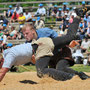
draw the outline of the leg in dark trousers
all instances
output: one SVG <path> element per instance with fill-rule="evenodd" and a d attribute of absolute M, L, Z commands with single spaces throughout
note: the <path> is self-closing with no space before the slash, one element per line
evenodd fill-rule
<path fill-rule="evenodd" d="M 71 66 L 70 63 L 71 61 L 63 59 L 59 61 L 56 66 L 56 69 L 62 71 L 69 73 L 77 74 L 79 73 L 71 68 L 69 67 Z"/>
<path fill-rule="evenodd" d="M 44 56 L 46 57 L 41 58 L 38 60 L 36 62 L 37 75 L 40 77 L 44 77 L 42 76 L 47 75 L 50 77 L 54 78 L 56 80 L 60 80 L 64 81 L 72 78 L 73 76 L 73 74 L 68 73 L 55 69 L 52 68 L 48 68 L 49 60 L 50 62 L 50 57 Z"/>
<path fill-rule="evenodd" d="M 88 79 L 86 78 L 90 78 L 90 76 L 86 75 L 84 72 L 80 72 L 76 71 L 69 67 L 72 65 L 70 65 L 70 61 L 63 59 L 59 61 L 56 66 L 56 69 L 64 72 L 69 73 L 76 75 L 77 75 L 83 80 Z"/>

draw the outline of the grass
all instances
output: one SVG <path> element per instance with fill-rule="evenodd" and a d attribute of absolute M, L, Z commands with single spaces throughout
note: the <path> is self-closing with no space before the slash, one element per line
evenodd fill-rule
<path fill-rule="evenodd" d="M 70 67 L 75 70 L 80 72 L 81 71 L 86 72 L 90 72 L 90 66 L 85 66 L 81 64 L 77 64 L 77 65 L 72 66 L 74 67 Z M 36 69 L 35 65 L 30 65 L 32 66 L 27 66 L 21 67 L 23 66 L 18 66 L 18 73 L 30 71 L 32 72 L 37 70 Z"/>
<path fill-rule="evenodd" d="M 81 71 L 86 72 L 90 72 L 90 66 L 85 66 L 81 64 L 77 64 L 77 65 L 72 66 L 74 67 L 70 67 L 75 70 L 80 72 Z"/>

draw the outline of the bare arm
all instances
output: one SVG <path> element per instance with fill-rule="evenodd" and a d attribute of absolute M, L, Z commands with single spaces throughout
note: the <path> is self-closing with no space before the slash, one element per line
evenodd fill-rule
<path fill-rule="evenodd" d="M 1 68 L 0 73 L 0 82 L 1 82 L 7 72 L 8 72 L 9 68 Z"/>

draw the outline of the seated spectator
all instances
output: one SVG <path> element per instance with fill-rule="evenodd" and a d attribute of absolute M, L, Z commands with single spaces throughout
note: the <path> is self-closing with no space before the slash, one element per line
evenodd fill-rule
<path fill-rule="evenodd" d="M 45 24 L 44 26 L 44 21 L 39 17 L 38 16 L 35 24 L 36 29 L 44 28 Z"/>
<path fill-rule="evenodd" d="M 73 10 L 71 11 L 71 15 L 74 15 L 75 18 L 77 15 L 76 11 L 76 7 L 73 7 Z"/>
<path fill-rule="evenodd" d="M 34 16 L 45 16 L 46 14 L 46 10 L 43 6 L 43 4 L 39 4 L 39 7 L 36 12 Z"/>
<path fill-rule="evenodd" d="M 88 26 L 87 19 L 84 19 L 84 31 L 86 34 Z"/>
<path fill-rule="evenodd" d="M 82 41 L 81 45 L 82 53 L 84 53 L 90 46 L 90 40 L 89 42 L 88 38 L 84 38 L 86 39 Z"/>
<path fill-rule="evenodd" d="M 26 17 L 26 22 L 28 22 L 32 21 L 32 17 L 31 13 L 28 12 L 28 10 L 24 13 L 25 19 Z"/>
<path fill-rule="evenodd" d="M 90 21 L 88 24 L 87 32 L 86 30 L 85 37 L 90 38 Z"/>
<path fill-rule="evenodd" d="M 9 9 L 6 11 L 4 11 L 4 16 L 7 17 L 5 16 L 10 17 L 13 15 L 14 10 L 12 9 L 12 5 L 9 5 Z"/>
<path fill-rule="evenodd" d="M 36 19 L 32 19 L 32 24 L 34 27 L 35 28 Z"/>
<path fill-rule="evenodd" d="M 16 11 L 17 14 L 21 14 L 19 13 L 23 12 L 23 8 L 21 7 L 19 3 L 17 3 L 15 8 L 14 11 Z"/>
<path fill-rule="evenodd" d="M 79 31 L 81 41 L 83 38 L 84 40 L 85 34 L 83 24 L 82 20 L 81 23 L 79 25 Z"/>
<path fill-rule="evenodd" d="M 67 17 L 70 18 L 70 8 L 66 8 Z"/>
<path fill-rule="evenodd" d="M 24 16 L 22 11 L 19 15 L 18 21 L 19 25 L 19 30 L 22 28 L 25 22 L 25 16 Z"/>
<path fill-rule="evenodd" d="M 0 38 L 2 41 L 2 46 L 7 43 L 7 37 L 4 32 L 2 32 L 0 31 L 1 32 L 0 37 Z"/>
<path fill-rule="evenodd" d="M 74 13 L 73 13 L 70 18 L 69 21 L 70 25 L 73 21 L 74 17 Z"/>
<path fill-rule="evenodd" d="M 17 22 L 17 21 L 19 17 L 19 13 L 18 15 L 16 11 L 15 10 L 11 18 L 11 20 L 10 22 Z"/>
<path fill-rule="evenodd" d="M 83 10 L 82 15 L 84 16 L 86 14 L 87 10 L 87 8 L 85 4 L 87 3 L 84 1 L 82 1 L 82 12 Z"/>
<path fill-rule="evenodd" d="M 88 59 L 87 57 L 88 61 L 89 67 L 90 65 L 90 46 L 86 51 L 86 52 Z"/>
<path fill-rule="evenodd" d="M 19 40 L 24 38 L 23 34 L 21 32 L 17 32 L 17 38 L 15 39 Z"/>
<path fill-rule="evenodd" d="M 75 59 L 74 59 L 76 64 L 82 64 L 82 58 L 84 57 L 81 51 L 80 45 L 78 45 L 75 51 L 72 55 Z"/>
<path fill-rule="evenodd" d="M 3 31 L 7 31 L 7 25 L 5 24 L 3 24 Z"/>
<path fill-rule="evenodd" d="M 47 17 L 50 16 L 51 16 L 52 8 L 51 7 L 47 9 Z"/>
<path fill-rule="evenodd" d="M 65 16 L 63 18 L 63 31 L 66 31 L 64 30 L 68 27 L 65 27 L 68 25 L 67 21 L 69 20 L 66 20 L 67 16 L 67 13 L 65 13 Z"/>
<path fill-rule="evenodd" d="M 0 20 L 0 30 L 3 30 L 3 20 Z"/>
<path fill-rule="evenodd" d="M 2 53 L 3 49 L 3 38 L 0 38 L 0 53 Z"/>
<path fill-rule="evenodd" d="M 2 20 L 3 23 L 1 24 L 6 24 L 8 29 L 9 25 L 9 22 L 5 17 L 1 15 L 0 20 Z"/>
<path fill-rule="evenodd" d="M 56 21 L 62 21 L 62 17 L 63 19 L 62 14 L 62 10 L 63 9 L 59 8 L 57 13 L 56 14 Z"/>
<path fill-rule="evenodd" d="M 8 39 L 13 39 L 11 40 L 16 39 L 17 35 L 17 30 L 15 30 L 15 26 L 14 28 L 12 25 L 11 30 L 9 30 L 9 34 Z"/>
<path fill-rule="evenodd" d="M 59 31 L 58 36 L 60 36 L 64 35 L 64 33 L 62 29 L 62 25 L 59 26 Z"/>
<path fill-rule="evenodd" d="M 87 14 L 85 15 L 83 20 L 85 20 L 86 19 L 89 26 L 90 20 L 90 12 L 87 12 L 89 13 L 85 13 Z"/>
<path fill-rule="evenodd" d="M 54 7 L 52 11 L 52 14 L 50 14 L 54 17 L 56 17 L 56 15 L 58 11 L 57 5 L 54 5 Z"/>
<path fill-rule="evenodd" d="M 65 12 L 67 8 L 67 4 L 69 3 L 64 2 L 63 5 L 63 11 Z"/>

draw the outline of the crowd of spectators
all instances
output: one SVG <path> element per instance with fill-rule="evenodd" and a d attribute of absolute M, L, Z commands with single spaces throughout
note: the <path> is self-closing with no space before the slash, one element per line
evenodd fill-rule
<path fill-rule="evenodd" d="M 55 21 L 61 22 L 63 23 L 59 25 L 58 30 L 58 36 L 62 36 L 62 35 L 66 34 L 67 31 L 70 24 L 72 24 L 74 18 L 78 16 L 76 11 L 76 7 L 68 8 L 67 5 L 69 3 L 64 2 L 62 8 L 58 8 L 58 5 L 54 5 L 53 8 L 48 8 L 48 10 L 46 10 L 43 4 L 39 4 L 38 7 L 37 11 L 33 14 L 31 14 L 27 9 L 24 13 L 23 7 L 20 6 L 20 4 L 16 4 L 16 5 L 15 9 L 12 5 L 9 5 L 9 9 L 3 13 L 4 15 L 3 17 L 1 14 L 0 19 L 0 47 L 2 53 L 3 49 L 5 49 L 9 47 L 10 46 L 11 48 L 12 44 L 11 43 L 11 47 L 10 45 L 7 41 L 8 40 L 17 40 L 24 39 L 24 37 L 22 33 L 22 27 L 23 27 L 25 23 L 29 23 L 33 24 L 33 25 L 37 30 L 43 28 L 45 28 L 45 21 L 40 17 L 44 17 L 51 16 L 53 18 L 55 18 Z M 85 13 L 84 17 L 81 17 L 81 21 L 79 25 L 77 34 L 80 35 L 80 40 L 78 40 L 78 44 L 79 43 L 75 48 L 73 52 L 74 52 L 74 57 L 78 57 L 79 54 L 79 57 L 83 58 L 83 53 L 86 52 L 87 52 L 89 56 L 90 54 L 90 52 L 87 50 L 90 49 L 90 39 L 89 41 L 90 35 L 90 13 Z M 16 22 L 17 24 L 18 22 L 19 27 L 17 30 L 16 27 L 11 24 Z M 85 2 L 82 2 L 83 7 L 85 6 Z M 80 63 L 82 62 L 77 62 L 76 58 L 75 61 L 76 59 L 76 63 Z M 87 59 L 90 60 L 90 57 Z M 86 11 L 86 6 L 85 9 Z M 9 44 L 9 46 L 7 45 Z M 89 62 L 90 64 L 90 61 Z"/>

